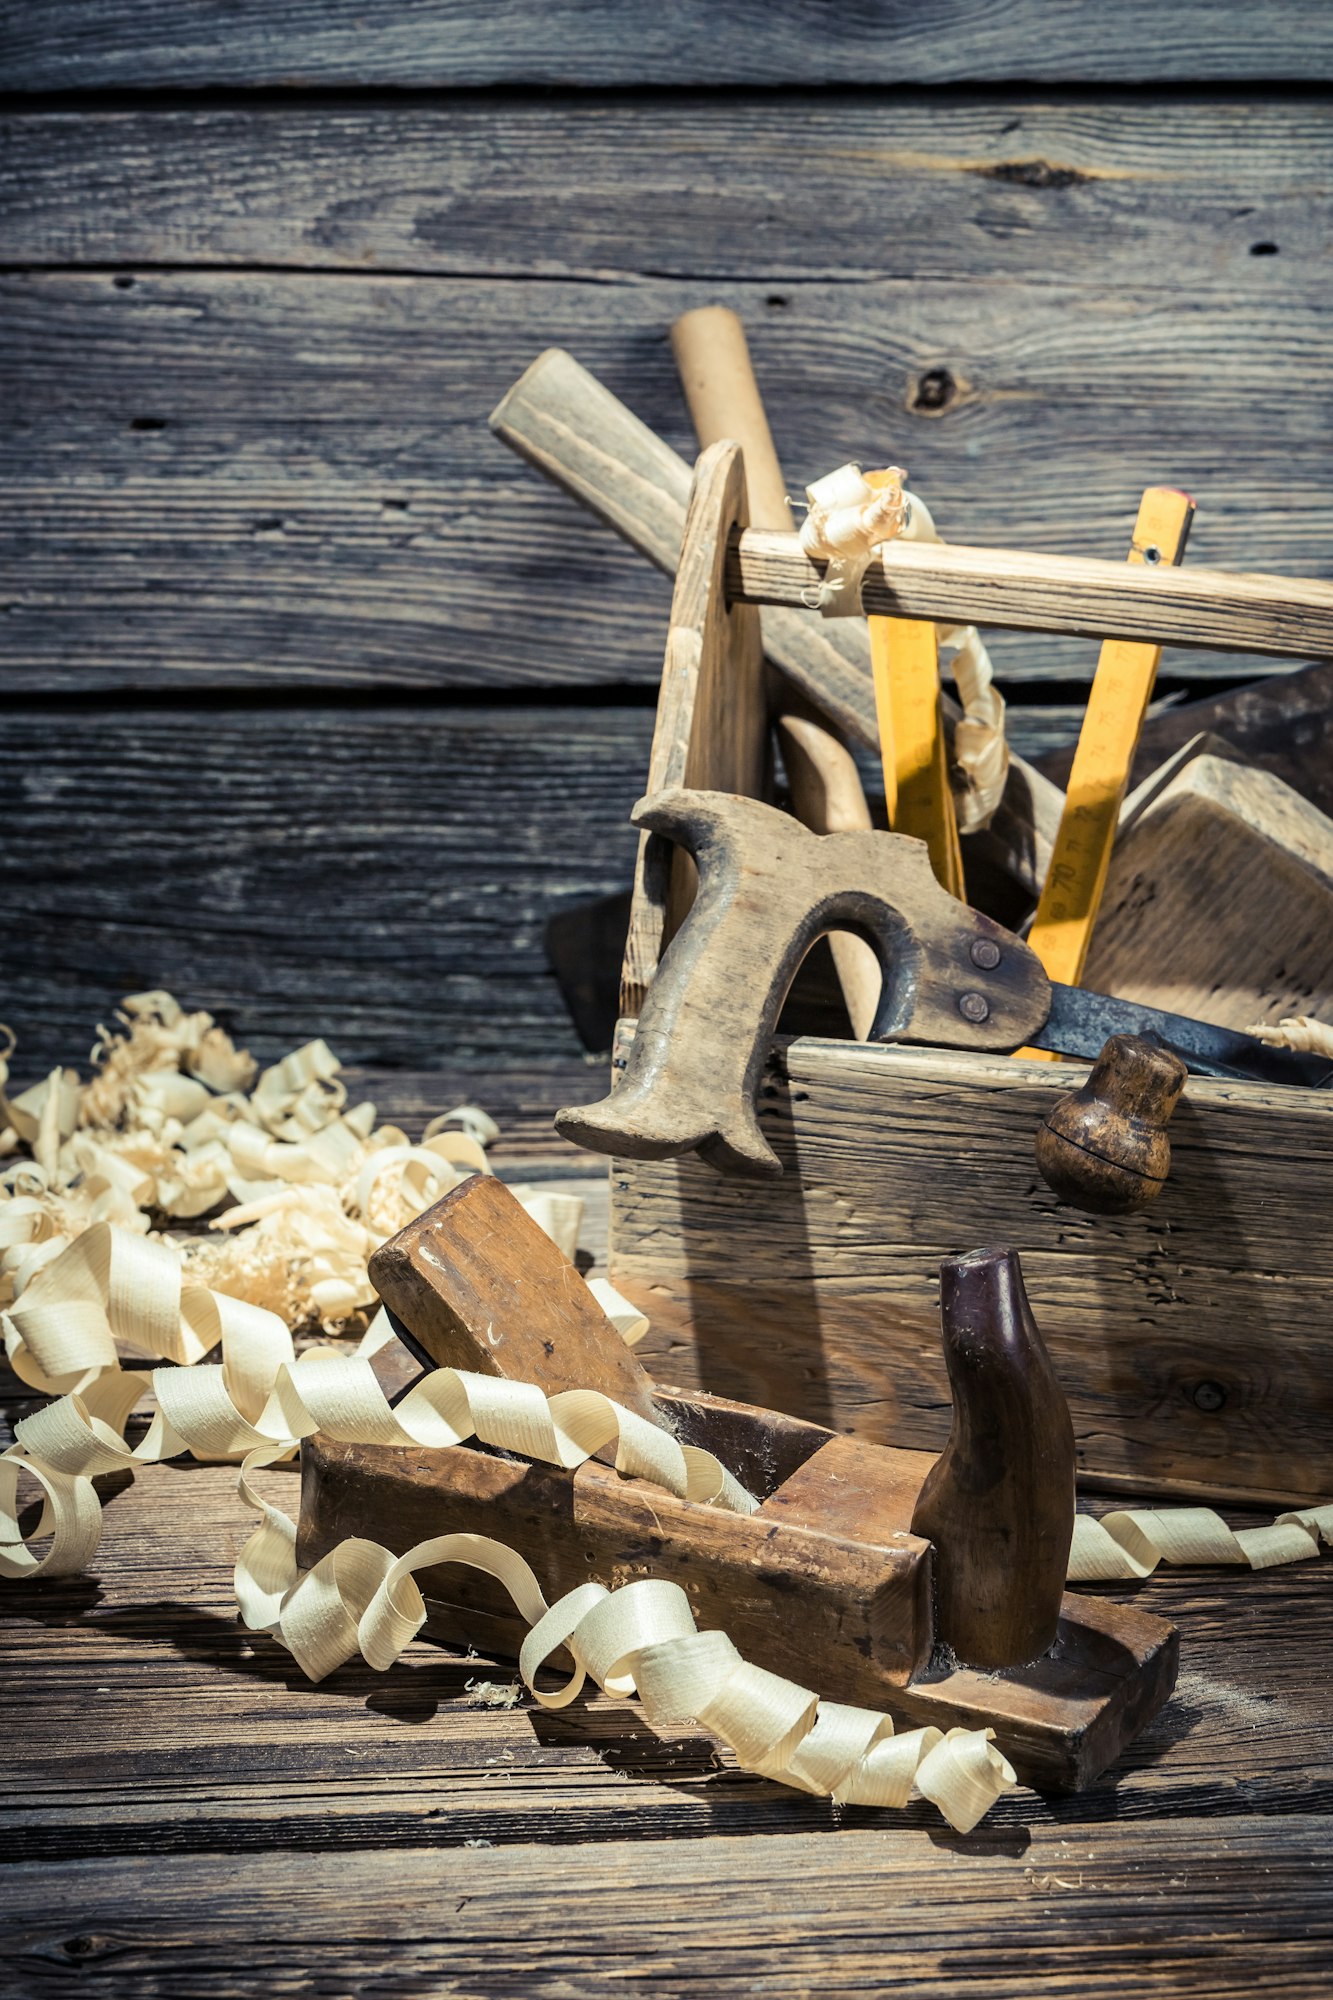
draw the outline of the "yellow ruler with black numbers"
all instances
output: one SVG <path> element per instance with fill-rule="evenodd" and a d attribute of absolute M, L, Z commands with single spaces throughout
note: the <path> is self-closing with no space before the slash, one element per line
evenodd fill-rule
<path fill-rule="evenodd" d="M 924 839 L 937 881 L 961 901 L 965 898 L 962 858 L 949 773 L 941 703 L 936 625 L 929 621 L 870 616 L 868 622 L 878 727 L 889 824 L 894 831 Z M 875 486 L 887 475 L 864 473 L 868 485 Z"/>
<path fill-rule="evenodd" d="M 1028 939 L 1050 978 L 1069 985 L 1080 983 L 1105 886 L 1118 821 L 1144 717 L 1152 695 L 1161 654 L 1160 645 L 1113 640 L 1103 643 L 1072 767 L 1065 802 L 1049 868 Z M 1181 491 L 1158 487 L 1144 491 L 1128 559 L 1131 563 L 1178 564 L 1182 559 L 1194 511 L 1193 499 Z M 1022 1054 L 1045 1056 L 1043 1051 L 1023 1050 Z"/>

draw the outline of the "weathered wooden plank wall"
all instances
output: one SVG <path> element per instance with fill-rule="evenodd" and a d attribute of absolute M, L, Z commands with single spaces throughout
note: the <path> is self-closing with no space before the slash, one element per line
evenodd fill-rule
<path fill-rule="evenodd" d="M 958 80 L 1067 79 L 1159 84 L 1176 79 L 1328 78 L 1333 69 L 1324 1 L 1179 0 L 1166 16 L 1151 0 L 1125 0 L 1113 9 L 1093 0 L 888 0 L 813 13 L 801 0 L 740 0 L 722 9 L 705 0 L 676 0 L 664 7 L 585 0 L 518 0 L 488 9 L 472 0 L 230 0 L 223 21 L 211 0 L 175 0 L 169 9 L 144 10 L 135 0 L 5 0 L 0 46 L 13 87 L 31 90 L 92 86 L 234 84 L 482 85 L 518 81 L 537 84 L 933 84 Z"/>
<path fill-rule="evenodd" d="M 316 1028 L 361 1062 L 526 1061 L 577 1047 L 540 952 L 542 918 L 560 903 L 620 886 L 630 851 L 621 820 L 640 783 L 668 586 L 512 458 L 485 430 L 486 412 L 540 346 L 566 343 L 679 449 L 690 443 L 665 331 L 684 307 L 720 297 L 744 312 L 789 476 L 798 483 L 850 455 L 901 459 L 953 538 L 1116 554 L 1147 480 L 1186 484 L 1201 503 L 1192 560 L 1327 575 L 1333 562 L 1326 309 L 1333 109 L 1322 94 L 1243 80 L 1327 77 L 1333 36 L 1322 8 L 1020 6 L 877 7 L 811 31 L 799 9 L 468 8 L 439 1 L 267 7 L 136 9 L 107 0 L 0 9 L 0 290 L 0 592 L 11 818 L 0 869 L 8 949 L 0 1002 L 32 1069 L 82 1052 L 90 1025 L 129 986 L 166 981 L 228 1015 L 262 1054 Z M 1000 637 L 994 652 L 1019 701 L 1017 740 L 1032 749 L 1067 731 L 1095 650 L 1071 641 Z M 1163 684 L 1202 690 L 1263 663 L 1175 653 Z"/>

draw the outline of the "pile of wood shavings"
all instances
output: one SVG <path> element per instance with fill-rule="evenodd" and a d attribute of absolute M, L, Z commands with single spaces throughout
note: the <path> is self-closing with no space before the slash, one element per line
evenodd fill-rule
<path fill-rule="evenodd" d="M 291 1325 L 355 1331 L 375 1302 L 366 1262 L 379 1245 L 470 1173 L 490 1171 L 485 1149 L 499 1135 L 493 1121 L 475 1106 L 461 1106 L 432 1121 L 417 1144 L 395 1125 L 376 1125 L 373 1103 L 349 1106 L 338 1060 L 322 1040 L 311 1041 L 263 1072 L 206 1012 L 186 1013 L 171 994 L 157 990 L 125 999 L 114 1031 L 99 1029 L 91 1081 L 61 1068 L 11 1098 L 7 1093 L 13 1031 L 0 1051 L 0 1203 L 0 1311 L 75 1238 L 100 1221 L 179 1244 L 190 1281 L 276 1311 Z M 583 1205 L 573 1197 L 515 1189 L 572 1259 Z M 173 1236 L 162 1223 L 194 1221 L 228 1201 L 233 1205 L 209 1220 L 209 1235 Z"/>

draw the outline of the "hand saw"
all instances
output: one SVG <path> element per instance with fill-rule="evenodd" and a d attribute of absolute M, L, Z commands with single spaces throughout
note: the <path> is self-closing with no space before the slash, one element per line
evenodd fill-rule
<path fill-rule="evenodd" d="M 1322 1088 L 1333 1082 L 1333 1062 L 1267 1045 L 1235 1031 L 1050 981 L 1034 951 L 1016 935 L 947 894 L 932 874 L 925 842 L 907 836 L 866 831 L 814 835 L 776 807 L 733 794 L 675 787 L 641 801 L 631 816 L 636 826 L 681 844 L 698 865 L 699 888 L 648 989 L 622 1079 L 613 1094 L 593 1106 L 559 1112 L 556 1127 L 573 1143 L 634 1158 L 666 1158 L 693 1150 L 724 1172 L 767 1176 L 783 1170 L 756 1121 L 755 1096 L 783 1000 L 800 963 L 817 937 L 847 930 L 864 937 L 879 959 L 883 984 L 870 1038 L 1006 1053 L 1031 1044 L 1066 1055 L 1096 1058 L 1111 1034 L 1135 1034 L 1170 1049 L 1195 1073 Z"/>

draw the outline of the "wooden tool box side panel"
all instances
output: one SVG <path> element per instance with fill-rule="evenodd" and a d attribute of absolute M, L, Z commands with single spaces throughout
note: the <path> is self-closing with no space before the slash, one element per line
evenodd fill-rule
<path fill-rule="evenodd" d="M 1333 1424 L 1333 1237 L 1326 1191 L 1333 1182 L 1333 1096 L 1192 1079 L 1174 1119 L 1172 1178 L 1158 1206 L 1136 1217 L 1091 1217 L 1061 1206 L 1036 1173 L 1032 1137 L 1051 1101 L 1085 1075 L 1083 1066 L 803 1039 L 778 1047 L 761 1086 L 760 1125 L 785 1164 L 780 1181 L 730 1181 L 695 1159 L 613 1163 L 611 1178 L 612 1278 L 651 1318 L 638 1352 L 657 1379 L 744 1398 L 891 1445 L 940 1450 L 948 1434 L 950 1405 L 938 1334 L 938 1265 L 943 1256 L 993 1242 L 1019 1248 L 1032 1305 L 1072 1407 L 1082 1477 L 1114 1487 L 1277 1503 L 1327 1497 L 1333 1483 L 1326 1442 Z"/>
<path fill-rule="evenodd" d="M 735 448 L 720 443 L 701 455 L 691 493 L 676 580 L 645 794 L 680 785 L 766 798 L 771 790 L 771 750 L 759 616 L 753 606 L 727 606 L 723 579 L 729 532 L 748 520 L 743 464 Z M 693 899 L 696 877 L 692 859 L 656 835 L 644 834 L 639 844 L 622 978 L 622 1011 L 636 1016 L 662 953 Z"/>

